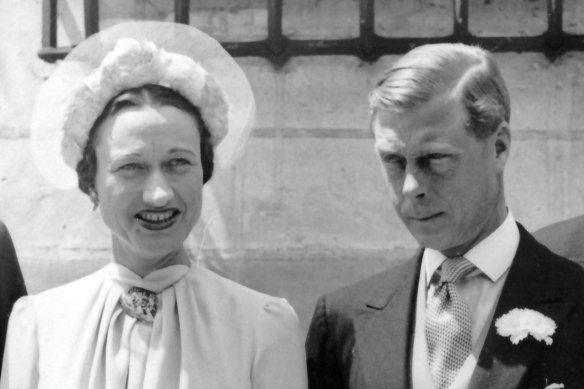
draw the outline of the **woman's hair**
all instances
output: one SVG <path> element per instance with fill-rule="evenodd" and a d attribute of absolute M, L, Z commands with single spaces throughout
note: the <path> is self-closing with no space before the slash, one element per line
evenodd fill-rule
<path fill-rule="evenodd" d="M 214 153 L 211 141 L 211 135 L 198 109 L 179 93 L 167 87 L 151 84 L 141 86 L 123 91 L 110 100 L 99 117 L 95 121 L 89 133 L 89 138 L 83 152 L 82 158 L 76 166 L 79 187 L 81 191 L 87 194 L 94 188 L 97 169 L 97 160 L 95 144 L 98 129 L 105 119 L 114 115 L 125 107 L 141 107 L 149 104 L 157 106 L 172 106 L 191 115 L 196 121 L 200 137 L 200 151 L 203 174 L 203 183 L 205 183 L 212 177 L 214 165 Z"/>
<path fill-rule="evenodd" d="M 373 121 L 377 109 L 386 109 L 399 112 L 415 108 L 429 101 L 433 98 L 446 93 L 462 102 L 469 115 L 470 121 L 468 128 L 477 138 L 482 139 L 493 133 L 503 121 L 510 122 L 510 105 L 508 92 L 499 70 L 490 53 L 480 48 L 459 44 L 435 44 L 421 46 L 409 52 L 386 71 L 369 96 L 369 103 L 372 110 L 371 120 Z"/>

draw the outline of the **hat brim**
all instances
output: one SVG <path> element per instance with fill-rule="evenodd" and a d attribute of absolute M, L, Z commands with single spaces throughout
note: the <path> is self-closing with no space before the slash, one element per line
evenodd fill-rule
<path fill-rule="evenodd" d="M 227 51 L 214 39 L 205 33 L 191 26 L 175 23 L 148 21 L 141 21 L 118 24 L 91 36 L 76 46 L 66 58 L 60 62 L 53 73 L 41 88 L 36 100 L 31 123 L 31 144 L 33 157 L 38 170 L 47 180 L 60 189 L 70 189 L 77 185 L 77 175 L 63 161 L 60 151 L 62 133 L 60 128 L 67 106 L 68 99 L 81 81 L 100 65 L 103 59 L 114 47 L 117 41 L 122 38 L 133 38 L 137 40 L 149 40 L 160 48 L 191 57 L 210 73 L 225 94 L 230 107 L 228 119 L 228 133 L 215 150 L 215 159 L 219 168 L 230 166 L 240 154 L 255 119 L 255 101 L 251 87 L 243 71 Z"/>

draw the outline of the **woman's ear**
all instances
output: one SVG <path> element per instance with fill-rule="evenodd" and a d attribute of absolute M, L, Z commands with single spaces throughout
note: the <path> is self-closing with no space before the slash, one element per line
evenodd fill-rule
<path fill-rule="evenodd" d="M 95 212 L 99 206 L 99 199 L 98 194 L 95 188 L 94 187 L 90 187 L 92 188 L 89 188 L 89 192 L 88 194 L 91 201 L 93 205 L 93 209 Z"/>

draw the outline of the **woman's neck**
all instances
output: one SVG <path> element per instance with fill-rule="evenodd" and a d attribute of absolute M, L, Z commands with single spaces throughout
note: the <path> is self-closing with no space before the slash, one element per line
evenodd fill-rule
<path fill-rule="evenodd" d="M 184 246 L 181 246 L 175 250 L 159 257 L 148 256 L 131 249 L 128 245 L 113 236 L 112 241 L 113 256 L 115 262 L 126 267 L 138 275 L 143 278 L 152 272 L 170 266 L 180 264 L 190 266 L 190 260 L 188 255 Z"/>

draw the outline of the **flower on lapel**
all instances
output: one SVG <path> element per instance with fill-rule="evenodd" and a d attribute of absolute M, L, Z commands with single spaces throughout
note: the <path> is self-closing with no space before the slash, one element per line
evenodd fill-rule
<path fill-rule="evenodd" d="M 543 341 L 548 345 L 552 344 L 552 336 L 557 328 L 556 323 L 550 318 L 536 311 L 529 309 L 523 309 L 515 308 L 502 316 L 496 320 L 495 325 L 497 329 L 497 333 L 502 336 L 509 337 L 513 344 L 517 344 L 529 335 L 533 336 L 538 341 Z"/>

